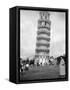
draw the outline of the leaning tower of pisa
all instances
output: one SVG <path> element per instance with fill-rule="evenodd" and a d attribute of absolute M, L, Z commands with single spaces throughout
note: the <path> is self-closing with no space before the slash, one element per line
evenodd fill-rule
<path fill-rule="evenodd" d="M 37 40 L 36 44 L 35 55 L 35 64 L 39 63 L 44 64 L 45 63 L 49 64 L 49 60 L 50 46 L 50 32 L 51 28 L 50 30 L 51 23 L 50 18 L 50 13 L 47 11 L 41 11 L 39 14 L 40 18 L 39 16 L 38 25 L 38 27 L 36 40 Z"/>

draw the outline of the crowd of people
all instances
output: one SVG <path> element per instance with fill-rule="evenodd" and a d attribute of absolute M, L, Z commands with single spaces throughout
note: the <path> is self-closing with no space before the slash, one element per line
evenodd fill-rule
<path fill-rule="evenodd" d="M 28 71 L 29 69 L 29 67 L 37 66 L 41 66 L 40 65 L 39 63 L 35 64 L 35 59 L 28 60 L 30 59 L 28 57 L 26 60 L 20 59 L 20 72 Z M 65 63 L 65 56 L 60 56 L 56 58 L 55 59 L 52 55 L 49 59 L 49 65 L 59 65 L 62 59 L 64 60 Z M 46 65 L 47 65 L 47 64 L 46 63 Z"/>
<path fill-rule="evenodd" d="M 29 70 L 29 66 L 34 66 L 34 59 L 29 60 L 29 58 L 25 59 L 27 60 L 20 59 L 20 72 L 26 71 Z"/>

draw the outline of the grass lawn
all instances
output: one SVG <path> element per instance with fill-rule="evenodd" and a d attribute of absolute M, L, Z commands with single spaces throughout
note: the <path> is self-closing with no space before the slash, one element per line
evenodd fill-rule
<path fill-rule="evenodd" d="M 59 66 L 52 65 L 50 66 L 34 66 L 31 68 L 30 66 L 29 70 L 22 73 L 20 73 L 20 80 L 28 80 L 41 79 L 48 79 L 59 78 Z"/>

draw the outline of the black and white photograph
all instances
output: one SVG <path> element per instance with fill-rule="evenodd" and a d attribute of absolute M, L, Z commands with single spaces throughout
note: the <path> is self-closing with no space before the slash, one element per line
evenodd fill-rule
<path fill-rule="evenodd" d="M 70 41 L 69 43 L 70 35 L 69 24 L 70 20 L 69 15 L 70 17 L 69 9 L 70 11 L 70 0 L 0 0 L 0 12 L 1 10 L 0 17 L 0 90 L 25 90 L 70 90 L 69 87 L 70 89 L 70 68 L 69 70 L 70 61 L 69 63 L 70 57 L 70 52 L 69 54 L 70 49 L 69 47 Z"/>
<path fill-rule="evenodd" d="M 66 77 L 66 60 L 67 60 L 66 57 L 66 13 L 57 11 L 59 12 L 53 11 L 55 12 L 48 10 L 50 11 L 42 11 L 26 10 L 20 9 L 20 81 L 35 80 L 44 80 L 61 79 L 65 79 Z"/>

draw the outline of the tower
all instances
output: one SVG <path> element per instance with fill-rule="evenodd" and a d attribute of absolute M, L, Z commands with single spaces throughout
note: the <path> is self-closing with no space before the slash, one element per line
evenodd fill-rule
<path fill-rule="evenodd" d="M 38 21 L 38 28 L 36 40 L 37 40 L 36 44 L 35 57 L 35 61 L 36 65 L 37 63 L 41 64 L 39 63 L 43 64 L 45 63 L 49 64 L 49 58 L 50 48 L 49 50 L 50 46 L 50 27 L 51 23 L 50 18 L 50 13 L 46 11 L 41 11 L 39 14 L 40 17 Z"/>

